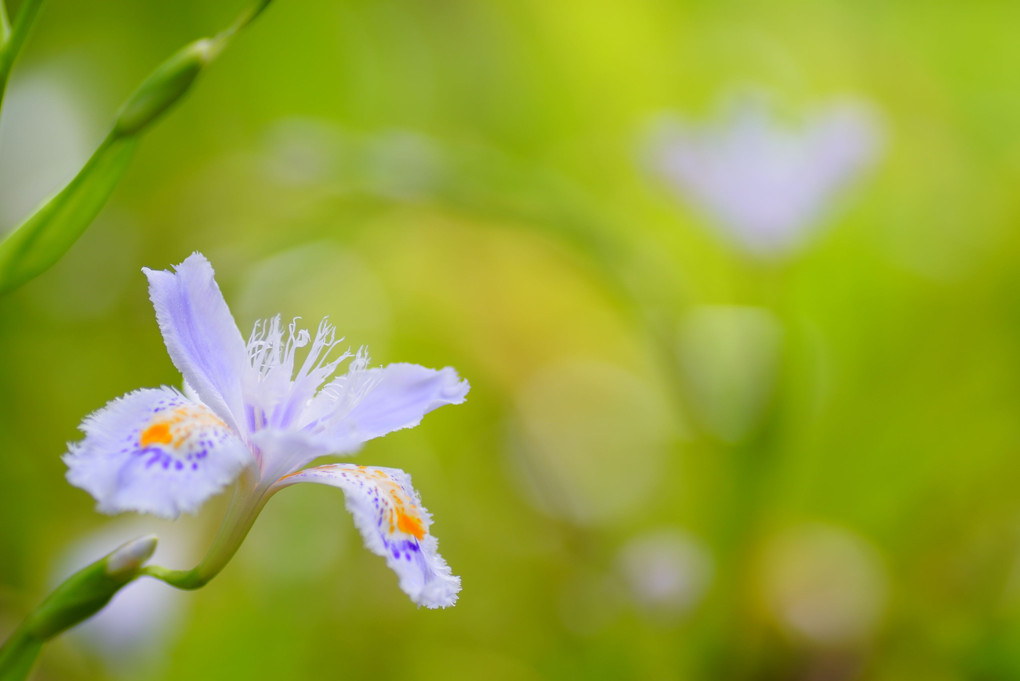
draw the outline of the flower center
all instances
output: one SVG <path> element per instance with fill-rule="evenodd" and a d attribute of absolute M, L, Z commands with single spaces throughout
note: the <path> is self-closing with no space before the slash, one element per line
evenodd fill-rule
<path fill-rule="evenodd" d="M 330 353 L 337 343 L 334 327 L 324 319 L 320 322 L 313 339 L 308 330 L 297 328 L 297 318 L 284 327 L 279 316 L 256 323 L 247 344 L 248 359 L 252 370 L 245 375 L 245 397 L 249 411 L 247 422 L 248 430 L 252 432 L 266 428 L 285 429 L 291 427 L 324 382 L 333 375 L 340 363 L 350 357 L 350 353 Z M 304 360 L 298 365 L 296 361 L 298 350 L 306 348 Z"/>

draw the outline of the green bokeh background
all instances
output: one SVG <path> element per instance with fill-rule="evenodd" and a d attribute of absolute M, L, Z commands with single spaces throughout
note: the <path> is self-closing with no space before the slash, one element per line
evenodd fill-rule
<path fill-rule="evenodd" d="M 128 649 L 111 665 L 93 642 L 67 635 L 45 649 L 35 679 L 561 679 L 844 679 L 945 681 L 1020 678 L 1020 192 L 1020 3 L 968 3 L 502 0 L 277 0 L 207 71 L 189 98 L 147 137 L 130 171 L 99 219 L 59 264 L 0 303 L 0 635 L 9 631 L 52 585 L 69 545 L 122 522 L 94 513 L 91 497 L 65 483 L 60 458 L 83 416 L 133 388 L 180 382 L 162 346 L 139 268 L 170 266 L 197 249 L 209 256 L 243 333 L 260 317 L 301 315 L 311 325 L 327 313 L 353 347 L 367 345 L 375 361 L 456 367 L 473 385 L 467 404 L 430 414 L 420 427 L 367 444 L 357 461 L 406 468 L 433 514 L 443 554 L 463 580 L 461 601 L 445 612 L 415 609 L 379 558 L 364 550 L 336 490 L 298 487 L 271 501 L 235 561 L 204 590 L 170 594 L 181 610 L 149 652 Z M 780 262 L 760 263 L 735 250 L 640 164 L 642 141 L 664 111 L 709 118 L 722 96 L 746 86 L 766 91 L 792 116 L 848 93 L 870 101 L 882 114 L 886 139 L 882 161 L 835 206 L 805 248 Z M 48 4 L 12 77 L 0 138 L 0 219 L 4 230 L 74 173 L 137 83 L 175 48 L 227 25 L 243 6 L 237 2 L 96 0 Z M 627 566 L 636 540 L 679 536 L 689 550 L 673 571 L 689 588 L 681 603 L 647 603 Z M 199 557 L 225 508 L 220 498 L 175 528 L 149 523 Z"/>

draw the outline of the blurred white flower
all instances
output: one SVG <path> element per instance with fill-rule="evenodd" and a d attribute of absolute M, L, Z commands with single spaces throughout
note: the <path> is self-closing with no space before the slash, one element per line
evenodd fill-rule
<path fill-rule="evenodd" d="M 394 200 L 412 200 L 426 197 L 433 193 L 443 178 L 445 161 L 442 150 L 434 140 L 423 134 L 408 130 L 389 130 L 376 135 L 369 143 L 366 172 L 366 182 L 369 188 L 380 196 Z"/>
<path fill-rule="evenodd" d="M 304 186 L 335 182 L 342 173 L 343 162 L 350 153 L 350 143 L 347 136 L 341 128 L 327 121 L 305 118 L 287 118 L 274 123 L 266 130 L 260 159 L 262 168 L 270 179 L 281 185 Z"/>
<path fill-rule="evenodd" d="M 862 102 L 836 101 L 804 118 L 800 126 L 781 125 L 760 100 L 746 98 L 735 101 L 719 122 L 698 125 L 676 118 L 665 123 L 655 136 L 651 152 L 653 168 L 681 195 L 704 213 L 728 240 L 757 257 L 772 257 L 786 254 L 799 246 L 812 229 L 817 228 L 838 193 L 876 161 L 882 143 L 875 114 Z"/>
<path fill-rule="evenodd" d="M 618 570 L 633 601 L 649 614 L 669 618 L 679 617 L 691 611 L 700 601 L 707 591 L 713 575 L 713 562 L 707 550 L 691 535 L 679 529 L 663 529 L 635 537 L 622 548 L 617 560 Z"/>
<path fill-rule="evenodd" d="M 773 538 L 766 547 L 760 572 L 763 599 L 766 609 L 778 625 L 788 633 L 819 645 L 832 646 L 862 641 L 874 631 L 883 613 L 887 594 L 887 577 L 881 557 L 875 547 L 858 535 L 842 527 L 822 524 L 808 524 L 788 530 Z"/>

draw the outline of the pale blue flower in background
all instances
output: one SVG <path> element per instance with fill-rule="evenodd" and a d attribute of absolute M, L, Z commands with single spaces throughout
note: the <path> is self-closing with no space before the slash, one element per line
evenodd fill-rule
<path fill-rule="evenodd" d="M 711 556 L 702 542 L 688 532 L 675 528 L 664 528 L 641 534 L 630 539 L 622 548 L 617 558 L 617 569 L 632 601 L 648 616 L 669 620 L 681 617 L 693 611 L 708 593 L 714 574 L 714 564 Z"/>
<path fill-rule="evenodd" d="M 651 166 L 676 191 L 705 215 L 727 240 L 757 257 L 779 257 L 796 249 L 823 221 L 837 195 L 876 161 L 883 144 L 875 112 L 861 102 L 837 101 L 806 116 L 798 126 L 780 124 L 761 100 L 749 98 L 735 100 L 718 122 L 696 125 L 680 119 L 667 120 L 656 133 L 651 146 Z"/>
<path fill-rule="evenodd" d="M 220 571 L 236 550 L 262 507 L 277 490 L 304 481 L 340 487 L 368 548 L 386 559 L 412 600 L 429 608 L 453 605 L 461 584 L 438 553 L 436 539 L 429 533 L 430 519 L 406 473 L 397 469 L 334 464 L 303 468 L 319 456 L 352 454 L 366 441 L 393 431 L 417 425 L 425 414 L 445 404 L 463 403 L 469 387 L 451 368 L 433 370 L 406 363 L 370 369 L 365 352 L 332 354 L 337 343 L 333 327 L 323 319 L 314 337 L 294 321 L 284 328 L 279 317 L 257 323 L 246 344 L 215 281 L 209 261 L 196 252 L 172 271 L 143 270 L 149 279 L 150 295 L 170 357 L 184 377 L 184 392 L 166 387 L 138 390 L 110 403 L 83 421 L 84 440 L 70 445 L 66 459 L 69 482 L 93 494 L 102 513 L 137 511 L 168 518 L 197 511 L 204 501 L 237 479 L 238 488 L 220 535 L 206 559 L 193 571 L 155 574 L 183 588 L 199 587 Z M 305 358 L 295 372 L 297 350 L 306 348 Z M 350 359 L 348 373 L 333 377 L 340 365 Z"/>

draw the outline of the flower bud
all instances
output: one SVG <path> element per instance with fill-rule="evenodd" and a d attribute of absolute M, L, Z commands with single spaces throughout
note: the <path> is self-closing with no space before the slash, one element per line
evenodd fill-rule
<path fill-rule="evenodd" d="M 169 58 L 148 77 L 139 87 L 121 110 L 115 123 L 112 135 L 116 137 L 123 137 L 137 134 L 171 108 L 189 89 L 201 71 L 218 54 L 217 43 L 214 39 L 201 39 L 186 46 Z"/>
<path fill-rule="evenodd" d="M 128 542 L 117 549 L 106 557 L 106 574 L 112 578 L 131 577 L 152 557 L 158 541 L 156 536 L 150 534 Z"/>
<path fill-rule="evenodd" d="M 149 535 L 127 543 L 106 556 L 79 571 L 63 582 L 32 614 L 26 624 L 28 633 L 35 638 L 45 640 L 90 617 L 102 609 L 119 590 L 137 577 L 142 567 L 155 550 L 157 540 L 155 536 Z"/>

